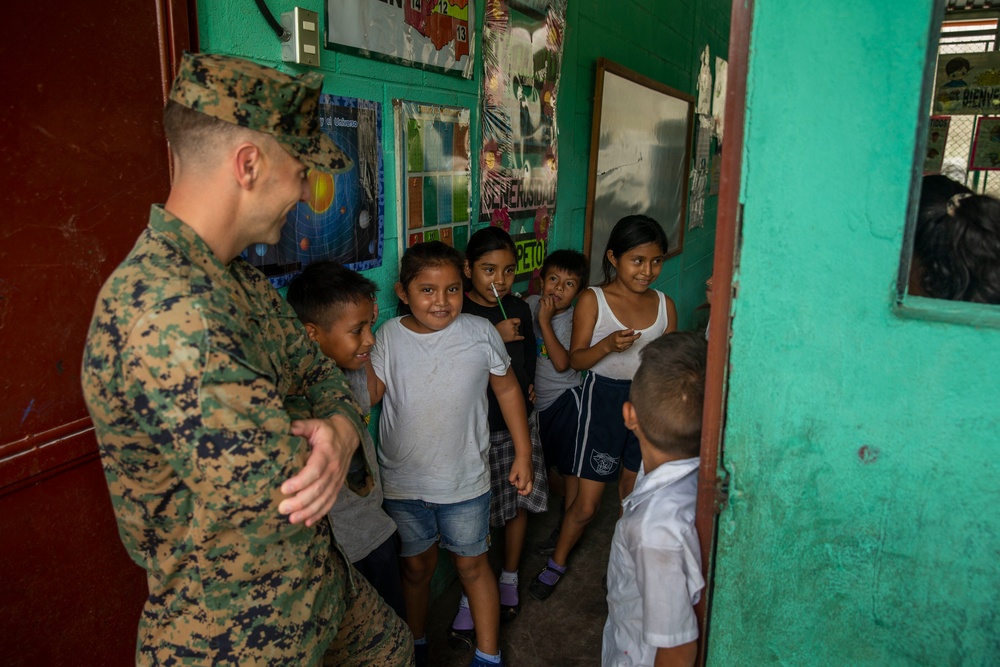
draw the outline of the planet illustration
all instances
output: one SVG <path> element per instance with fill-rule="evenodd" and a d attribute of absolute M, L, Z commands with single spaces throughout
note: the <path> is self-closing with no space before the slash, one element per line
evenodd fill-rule
<path fill-rule="evenodd" d="M 362 210 L 359 215 L 358 220 L 358 224 L 361 229 L 367 229 L 370 223 L 370 213 L 366 210 Z"/>
<path fill-rule="evenodd" d="M 309 207 L 317 213 L 322 213 L 328 210 L 333 202 L 335 197 L 335 188 L 333 176 L 327 173 L 316 170 L 310 170 L 308 174 L 308 179 L 310 191 L 310 197 L 308 201 Z"/>
<path fill-rule="evenodd" d="M 300 241 L 299 245 L 302 251 L 308 251 L 310 244 L 310 239 L 307 237 L 303 237 Z"/>

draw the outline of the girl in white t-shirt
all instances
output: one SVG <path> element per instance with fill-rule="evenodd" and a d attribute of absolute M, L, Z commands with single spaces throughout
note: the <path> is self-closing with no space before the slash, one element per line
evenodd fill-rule
<path fill-rule="evenodd" d="M 492 388 L 514 440 L 515 458 L 508 480 L 523 494 L 529 494 L 532 486 L 531 444 L 524 402 L 501 337 L 494 326 L 484 319 L 463 313 L 462 259 L 456 250 L 437 241 L 417 244 L 406 251 L 401 262 L 400 279 L 395 288 L 405 314 L 385 323 L 377 333 L 372 363 L 376 378 L 372 402 L 383 398 L 379 456 L 386 510 L 396 523 L 400 534 L 407 621 L 415 638 L 417 664 L 426 663 L 426 624 L 431 578 L 437 563 L 438 545 L 451 552 L 475 622 L 477 650 L 472 665 L 499 665 L 499 599 L 497 582 L 487 560 L 490 497 L 489 434 L 486 386 Z"/>
<path fill-rule="evenodd" d="M 611 232 L 602 262 L 604 282 L 581 293 L 575 308 L 570 350 L 570 366 L 576 370 L 586 372 L 583 385 L 574 391 L 579 397 L 580 409 L 571 477 L 566 478 L 566 509 L 556 547 L 546 566 L 530 584 L 529 593 L 538 599 L 546 600 L 565 573 L 568 555 L 599 508 L 605 485 L 618 480 L 621 499 L 631 493 L 641 461 L 637 439 L 624 425 L 622 408 L 628 397 L 631 381 L 639 365 L 639 350 L 654 339 L 676 329 L 676 311 L 672 300 L 651 287 L 659 275 L 668 249 L 667 239 L 662 227 L 646 215 L 631 215 L 620 219 Z"/>

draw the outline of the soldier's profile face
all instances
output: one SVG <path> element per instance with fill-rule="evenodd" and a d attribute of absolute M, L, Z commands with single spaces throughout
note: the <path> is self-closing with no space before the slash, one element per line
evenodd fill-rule
<path fill-rule="evenodd" d="M 263 174 L 260 185 L 261 189 L 259 216 L 262 224 L 259 233 L 263 238 L 258 238 L 254 241 L 260 243 L 276 244 L 280 239 L 281 229 L 285 224 L 288 214 L 299 202 L 308 200 L 309 194 L 308 167 L 299 160 L 291 155 L 268 135 L 261 148 L 264 153 Z"/>

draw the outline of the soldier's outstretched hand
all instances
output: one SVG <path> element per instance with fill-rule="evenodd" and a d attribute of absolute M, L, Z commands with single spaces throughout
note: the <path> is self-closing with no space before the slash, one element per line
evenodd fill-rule
<path fill-rule="evenodd" d="M 282 484 L 281 491 L 288 497 L 279 504 L 279 513 L 288 514 L 291 523 L 305 522 L 308 527 L 324 517 L 333 505 L 346 477 L 351 457 L 359 443 L 358 433 L 349 419 L 339 414 L 327 419 L 309 419 L 292 422 L 291 433 L 307 439 L 311 448 L 311 452 L 303 469 Z"/>

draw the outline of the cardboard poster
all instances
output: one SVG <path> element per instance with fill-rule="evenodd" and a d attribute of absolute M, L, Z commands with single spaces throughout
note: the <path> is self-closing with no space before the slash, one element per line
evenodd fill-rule
<path fill-rule="evenodd" d="M 469 47 L 473 42 L 475 13 L 472 0 L 326 0 L 326 46 L 378 57 L 402 64 L 459 74 L 467 78 L 472 78 L 473 59 Z"/>
<path fill-rule="evenodd" d="M 995 112 L 1000 104 L 1000 52 L 973 52 L 975 53 L 939 54 L 935 83 L 933 111 L 937 114 L 959 115 L 964 114 L 987 114 Z"/>
<path fill-rule="evenodd" d="M 988 117 L 979 117 L 976 128 L 975 137 L 969 163 L 969 170 L 1000 170 L 1000 116 Z"/>
<path fill-rule="evenodd" d="M 947 116 L 932 116 L 929 122 L 928 139 L 923 171 L 924 175 L 941 173 L 951 118 Z"/>
<path fill-rule="evenodd" d="M 289 213 L 277 245 L 257 244 L 244 251 L 244 257 L 268 276 L 275 287 L 283 287 L 305 266 L 316 260 L 333 260 L 355 270 L 363 270 L 381 266 L 384 236 L 384 178 L 381 144 L 381 103 L 324 94 L 320 97 L 320 116 L 322 129 L 354 162 L 353 168 L 343 174 L 331 175 L 311 169 L 308 176 L 312 192 L 310 199 L 301 203 Z"/>
<path fill-rule="evenodd" d="M 519 232 L 533 227 L 536 238 L 547 239 L 548 226 L 556 207 L 557 153 L 557 102 L 565 21 L 565 0 L 486 0 L 483 34 L 484 65 L 479 219 Z"/>
<path fill-rule="evenodd" d="M 440 240 L 463 252 L 469 239 L 471 218 L 470 201 L 471 192 L 470 155 L 470 110 L 463 108 L 440 106 L 395 99 L 396 134 L 400 190 L 398 194 L 402 250 L 422 241 Z"/>

